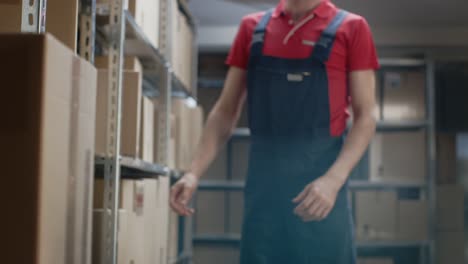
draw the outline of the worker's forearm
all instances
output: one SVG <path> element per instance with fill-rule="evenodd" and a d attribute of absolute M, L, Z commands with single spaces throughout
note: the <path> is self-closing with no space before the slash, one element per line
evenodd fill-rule
<path fill-rule="evenodd" d="M 344 144 L 344 146 L 338 158 L 329 171 L 331 175 L 338 178 L 338 179 L 343 185 L 353 169 L 361 159 L 375 133 L 376 122 L 372 115 L 367 114 L 365 115 L 359 115 L 355 118 L 352 126 Z"/>
<path fill-rule="evenodd" d="M 235 118 L 223 114 L 215 110 L 208 117 L 205 127 L 190 168 L 190 172 L 199 178 L 204 174 L 208 167 L 214 159 L 220 149 L 226 142 L 232 134 L 233 123 L 235 123 Z"/>

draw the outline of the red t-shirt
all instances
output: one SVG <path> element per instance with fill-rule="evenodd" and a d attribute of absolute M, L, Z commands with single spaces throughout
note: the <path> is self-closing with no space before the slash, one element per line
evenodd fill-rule
<path fill-rule="evenodd" d="M 339 29 L 337 33 L 330 57 L 326 64 L 329 83 L 329 94 L 331 121 L 331 135 L 338 136 L 342 134 L 346 127 L 346 121 L 349 116 L 347 111 L 349 104 L 348 79 L 348 73 L 353 71 L 375 69 L 379 68 L 376 50 L 369 25 L 363 17 L 353 14 L 349 14 Z M 324 30 L 338 12 L 338 8 L 328 0 L 324 0 L 309 14 L 300 21 L 294 23 L 288 13 L 284 11 L 284 0 L 281 0 L 275 10 L 267 27 L 263 53 L 268 56 L 292 59 L 301 59 L 309 57 L 313 50 L 313 43 L 317 41 Z M 259 12 L 244 17 L 226 62 L 228 65 L 247 69 L 250 52 L 250 46 L 254 30 L 265 12 Z"/>

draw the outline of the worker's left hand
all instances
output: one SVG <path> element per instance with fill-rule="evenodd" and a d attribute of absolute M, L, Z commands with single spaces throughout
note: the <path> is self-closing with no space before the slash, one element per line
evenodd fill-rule
<path fill-rule="evenodd" d="M 294 203 L 298 204 L 294 211 L 294 213 L 300 217 L 304 222 L 315 221 L 321 221 L 327 217 L 335 205 L 337 195 L 342 185 L 338 178 L 327 174 L 307 185 L 304 189 L 293 201 Z"/>

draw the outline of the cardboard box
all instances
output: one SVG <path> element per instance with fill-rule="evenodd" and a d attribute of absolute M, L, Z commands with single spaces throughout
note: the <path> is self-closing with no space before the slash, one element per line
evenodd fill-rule
<path fill-rule="evenodd" d="M 223 54 L 211 53 L 213 54 L 202 54 L 199 58 L 199 76 L 203 78 L 216 79 L 224 79 L 228 70 L 228 66 L 225 64 L 226 56 Z M 205 91 L 202 92 L 205 93 Z"/>
<path fill-rule="evenodd" d="M 46 31 L 54 35 L 59 40 L 76 53 L 77 47 L 78 17 L 78 0 L 47 0 L 46 23 Z M 22 4 L 22 0 L 0 0 L 0 32 L 16 33 L 21 32 Z"/>
<path fill-rule="evenodd" d="M 223 264 L 236 264 L 240 263 L 240 253 L 238 248 L 230 246 L 222 245 L 218 246 L 212 245 L 196 245 L 194 248 L 194 263 L 211 264 L 219 264 L 221 259 Z"/>
<path fill-rule="evenodd" d="M 226 229 L 225 224 L 225 216 L 226 194 L 225 192 L 213 191 L 208 192 L 199 192 L 196 197 L 195 206 L 196 213 L 195 226 L 195 234 L 224 234 Z"/>
<path fill-rule="evenodd" d="M 131 56 L 125 56 L 124 58 L 124 62 L 123 66 L 124 70 L 138 72 L 143 73 L 143 67 L 140 61 L 137 57 Z M 96 56 L 94 61 L 95 65 L 96 68 L 106 70 L 104 69 L 108 69 L 109 65 L 109 60 L 108 56 Z"/>
<path fill-rule="evenodd" d="M 140 27 L 143 31 L 150 42 L 156 47 L 158 47 L 159 39 L 159 4 L 160 4 L 159 0 L 128 0 L 128 10 L 133 17 L 134 17 L 136 22 Z"/>
<path fill-rule="evenodd" d="M 168 166 L 171 168 L 177 168 L 177 149 L 176 132 L 176 128 L 175 130 L 176 124 L 176 119 L 174 115 L 171 115 L 171 136 L 169 142 L 169 151 Z"/>
<path fill-rule="evenodd" d="M 169 16 L 171 29 L 170 30 L 171 34 L 170 35 L 171 39 L 170 43 L 172 43 L 171 47 L 169 47 L 170 54 L 167 54 L 170 62 L 176 76 L 179 77 L 180 71 L 180 66 L 179 62 L 181 55 L 179 50 L 181 38 L 181 24 L 179 12 L 180 12 L 178 8 L 169 8 Z M 177 7 L 177 0 L 172 0 L 171 7 Z"/>
<path fill-rule="evenodd" d="M 175 125 L 174 132 L 175 130 L 176 154 L 176 168 L 180 170 L 184 171 L 189 170 L 192 156 L 191 149 L 192 145 L 191 140 L 192 137 L 191 132 L 192 127 L 191 120 L 191 108 L 184 99 L 174 99 L 172 103 L 173 105 L 172 112 L 175 117 Z"/>
<path fill-rule="evenodd" d="M 179 216 L 171 210 L 169 214 L 169 232 L 168 253 L 168 257 L 169 263 L 173 263 L 176 262 L 178 256 L 179 234 Z"/>
<path fill-rule="evenodd" d="M 425 97 L 425 76 L 423 72 L 386 72 L 384 78 L 383 105 L 383 120 L 388 121 L 423 120 L 426 118 Z"/>
<path fill-rule="evenodd" d="M 436 235 L 436 264 L 461 264 L 465 263 L 465 236 L 463 231 L 458 231 L 456 232 L 438 232 Z"/>
<path fill-rule="evenodd" d="M 147 196 L 145 186 L 145 182 L 141 180 L 122 180 L 121 185 L 119 201 L 119 208 L 127 212 L 126 216 L 127 224 L 126 229 L 129 232 L 125 234 L 126 241 L 118 240 L 124 242 L 124 255 L 120 261 L 125 264 L 136 263 L 143 263 L 145 256 L 145 248 L 151 246 L 150 244 L 146 244 L 146 234 L 151 234 L 151 228 L 145 227 L 145 221 L 148 221 L 147 216 L 152 220 L 151 213 L 146 214 L 145 208 Z M 99 210 L 103 207 L 103 200 L 104 189 L 103 180 L 96 180 L 95 189 L 95 208 Z M 101 222 L 95 222 L 98 236 L 102 236 L 100 229 L 101 227 Z M 154 197 L 154 194 L 149 193 L 148 198 Z"/>
<path fill-rule="evenodd" d="M 177 58 L 177 64 L 178 75 L 184 85 L 191 90 L 193 83 L 192 84 L 193 61 L 193 43 L 194 39 L 193 34 L 188 23 L 187 17 L 180 12 L 178 12 L 178 22 L 179 30 L 178 49 L 179 55 Z"/>
<path fill-rule="evenodd" d="M 405 241 L 422 241 L 428 239 L 428 206 L 426 201 L 412 200 L 400 200 L 398 207 L 398 240 Z"/>
<path fill-rule="evenodd" d="M 232 165 L 232 175 L 231 175 L 233 180 L 245 180 L 246 178 L 249 162 L 250 146 L 250 142 L 242 140 L 242 141 L 238 140 L 232 142 L 232 159 L 231 157 Z"/>
<path fill-rule="evenodd" d="M 143 97 L 142 106 L 142 111 L 141 109 L 142 115 L 141 120 L 142 120 L 140 132 L 141 132 L 140 139 L 140 158 L 145 161 L 152 163 L 154 163 L 154 115 L 155 109 L 154 104 L 150 98 Z"/>
<path fill-rule="evenodd" d="M 169 207 L 169 199 L 170 181 L 168 177 L 163 177 L 158 180 L 159 183 L 157 207 L 159 219 L 157 226 L 158 238 L 157 242 L 159 255 L 158 253 L 159 260 L 160 261 L 156 263 L 167 263 L 168 258 L 168 254 L 169 232 L 169 214 L 171 209 Z"/>
<path fill-rule="evenodd" d="M 149 179 L 144 179 L 144 203 L 143 207 L 144 213 L 144 264 L 154 264 L 158 263 L 159 252 L 158 249 L 158 229 L 157 225 L 159 220 L 158 208 L 157 204 L 158 198 L 158 192 L 159 184 L 157 180 Z"/>
<path fill-rule="evenodd" d="M 370 177 L 372 181 L 408 183 L 424 183 L 426 178 L 427 165 L 426 160 L 426 147 L 425 132 L 393 132 L 391 133 L 377 133 L 372 142 L 370 148 Z"/>
<path fill-rule="evenodd" d="M 437 218 L 437 229 L 440 231 L 464 231 L 464 209 L 464 198 L 465 196 L 463 187 L 458 185 L 442 185 L 437 187 L 437 192 L 436 197 L 437 201 L 436 205 L 437 211 L 436 210 Z"/>
<path fill-rule="evenodd" d="M 122 83 L 122 98 L 121 143 L 121 154 L 125 156 L 134 157 L 139 157 L 140 139 L 141 108 L 142 92 L 142 78 L 141 73 L 128 71 L 124 71 Z M 104 70 L 98 70 L 98 85 L 96 121 L 96 153 L 100 155 L 104 155 L 106 150 L 107 113 L 108 101 L 108 71 Z"/>
<path fill-rule="evenodd" d="M 145 34 L 149 41 L 156 47 L 158 47 L 159 41 L 159 31 L 160 1 L 158 0 L 131 0 L 127 1 L 123 1 L 124 7 L 132 16 L 135 20 L 137 24 Z M 97 0 L 97 5 L 109 5 L 109 0 Z"/>
<path fill-rule="evenodd" d="M 396 192 L 374 191 L 358 191 L 356 194 L 356 208 L 355 212 L 356 216 L 356 232 L 358 240 L 390 240 L 395 238 L 397 231 L 397 205 L 398 205 Z"/>
<path fill-rule="evenodd" d="M 0 0 L 0 32 L 8 32 L 12 33 L 21 32 L 22 8 L 22 0 Z"/>
<path fill-rule="evenodd" d="M 51 33 L 55 36 L 66 45 L 75 52 L 77 52 L 78 28 L 78 14 L 79 0 L 47 0 L 46 21 L 46 30 Z"/>
<path fill-rule="evenodd" d="M 130 217 L 131 213 L 125 210 L 121 209 L 119 210 L 118 239 L 118 264 L 137 264 L 138 257 L 137 254 L 137 243 L 133 243 L 130 239 L 131 239 L 131 235 L 134 231 Z M 94 210 L 93 233 L 93 259 L 92 263 L 96 264 L 100 264 L 103 262 L 101 260 L 103 251 L 102 246 L 102 232 L 103 210 Z"/>
<path fill-rule="evenodd" d="M 358 264 L 393 264 L 394 262 L 392 259 L 388 258 L 359 258 L 357 261 Z"/>
<path fill-rule="evenodd" d="M 2 254 L 2 261 L 6 263 L 35 263 L 39 264 L 60 263 L 89 263 L 90 250 L 88 242 L 90 233 L 90 217 L 89 204 L 91 200 L 92 172 L 94 168 L 93 149 L 93 101 L 95 97 L 95 84 L 96 72 L 92 65 L 83 61 L 51 35 L 40 35 L 12 34 L 0 36 L 0 55 L 3 60 L 0 70 L 4 87 L 14 87 L 14 89 L 6 89 L 0 100 L 0 112 L 2 123 L 0 130 L 0 145 L 7 150 L 0 154 L 5 175 L 0 193 L 0 198 L 8 202 L 5 209 L 11 217 L 5 217 L 0 220 L 2 235 L 9 249 Z"/>
<path fill-rule="evenodd" d="M 241 234 L 242 228 L 243 219 L 244 211 L 244 194 L 243 192 L 239 192 L 235 191 L 237 192 L 230 192 L 226 194 L 229 202 L 229 221 L 228 232 L 234 234 Z"/>

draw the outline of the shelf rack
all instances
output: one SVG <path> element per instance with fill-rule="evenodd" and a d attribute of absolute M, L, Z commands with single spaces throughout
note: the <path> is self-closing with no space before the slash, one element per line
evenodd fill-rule
<path fill-rule="evenodd" d="M 424 241 L 379 241 L 357 242 L 357 249 L 368 248 L 374 249 L 411 248 L 419 249 L 421 264 L 434 264 L 435 196 L 435 180 L 436 164 L 435 159 L 436 155 L 435 136 L 435 106 L 434 93 L 435 89 L 434 84 L 434 63 L 428 55 L 425 59 L 379 59 L 383 71 L 401 70 L 408 71 L 424 71 L 426 76 L 426 120 L 416 121 L 393 122 L 387 121 L 379 121 L 377 125 L 377 131 L 386 133 L 393 132 L 426 131 L 426 147 L 427 151 L 426 156 L 427 172 L 426 181 L 422 183 L 402 183 L 357 181 L 351 180 L 349 183 L 349 188 L 351 192 L 362 190 L 382 190 L 391 191 L 414 190 L 424 194 L 423 197 L 426 197 L 429 205 L 429 211 L 428 216 L 429 222 L 428 229 L 429 239 Z M 229 192 L 237 191 L 242 193 L 245 185 L 244 181 L 232 181 L 231 169 L 232 167 L 232 143 L 237 140 L 250 140 L 250 130 L 247 128 L 239 128 L 234 131 L 231 139 L 227 145 L 227 180 L 223 181 L 205 180 L 200 182 L 199 187 L 200 191 L 225 191 L 229 200 Z M 194 237 L 194 243 L 209 243 L 213 244 L 220 243 L 237 245 L 241 236 L 237 234 L 214 235 L 206 234 L 196 234 Z M 198 85 L 199 89 L 222 89 L 225 81 L 221 79 L 199 78 Z M 226 225 L 229 225 L 229 210 L 225 210 Z M 229 207 L 229 202 L 226 202 L 225 206 Z M 349 129 L 352 124 L 348 124 Z"/>
<path fill-rule="evenodd" d="M 103 251 L 101 263 L 112 264 L 117 264 L 117 240 L 119 184 L 122 179 L 139 179 L 165 177 L 176 175 L 178 173 L 163 164 L 168 164 L 168 145 L 170 132 L 170 123 L 171 101 L 172 97 L 181 97 L 196 100 L 196 85 L 192 84 L 192 91 L 183 85 L 179 78 L 175 75 L 171 63 L 171 19 L 169 15 L 174 8 L 180 9 L 187 17 L 195 38 L 196 34 L 195 23 L 183 1 L 167 0 L 160 0 L 160 20 L 159 47 L 153 45 L 142 29 L 138 26 L 131 14 L 124 9 L 124 0 L 109 0 L 106 5 L 96 5 L 96 0 L 81 0 L 80 11 L 80 43 L 79 47 L 80 55 L 90 61 L 94 62 L 95 44 L 99 43 L 101 48 L 107 52 L 109 59 L 109 86 L 111 90 L 108 97 L 107 138 L 106 156 L 102 157 L 96 157 L 95 168 L 97 177 L 104 177 L 104 209 L 106 213 L 103 218 L 103 239 L 101 247 Z M 157 153 L 158 159 L 155 164 L 146 162 L 139 159 L 120 156 L 121 99 L 122 93 L 122 68 L 124 55 L 139 57 L 143 67 L 143 94 L 149 98 L 159 97 L 158 132 L 158 146 Z M 184 240 L 179 242 L 179 257 L 175 263 L 191 263 L 192 250 L 191 245 L 191 222 L 187 221 L 178 225 L 184 234 L 179 237 Z M 194 42 L 193 49 L 193 69 L 195 69 L 198 54 L 197 47 Z M 42 1 L 37 0 L 36 17 L 41 18 L 40 14 L 46 11 L 41 9 Z M 29 9 L 23 12 L 23 20 L 29 15 Z M 23 0 L 23 6 L 29 5 L 30 0 Z M 42 24 L 38 18 L 36 26 Z"/>

